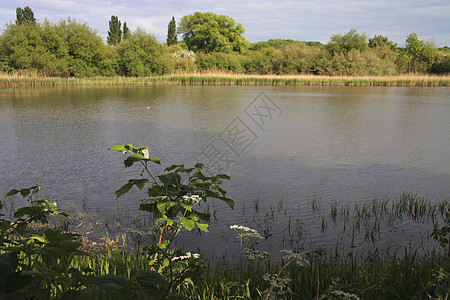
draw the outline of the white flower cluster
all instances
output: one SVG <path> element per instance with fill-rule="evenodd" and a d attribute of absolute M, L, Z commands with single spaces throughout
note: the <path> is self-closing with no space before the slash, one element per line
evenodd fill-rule
<path fill-rule="evenodd" d="M 185 202 L 188 202 L 194 204 L 198 203 L 198 202 L 203 199 L 200 196 L 196 195 L 184 195 L 186 196 L 182 196 L 182 197 Z"/>
<path fill-rule="evenodd" d="M 255 230 L 248 227 L 247 227 L 240 225 L 233 225 L 229 227 L 231 228 L 230 229 L 237 231 L 239 231 L 243 233 L 253 233 L 257 234 L 259 233 Z"/>
<path fill-rule="evenodd" d="M 193 61 L 195 61 L 195 53 L 193 51 L 181 50 L 176 52 L 173 55 L 175 59 L 180 60 L 181 58 L 185 58 L 189 59 Z"/>
<path fill-rule="evenodd" d="M 238 234 L 237 238 L 245 240 L 248 243 L 252 245 L 256 242 L 253 240 L 264 239 L 257 231 L 251 228 L 239 225 L 233 225 L 229 227 L 231 228 L 229 229 L 235 230 Z"/>
<path fill-rule="evenodd" d="M 193 255 L 191 252 L 187 252 L 185 255 L 172 258 L 172 261 L 185 260 L 192 258 L 196 259 L 200 258 L 200 254 L 194 253 Z"/>

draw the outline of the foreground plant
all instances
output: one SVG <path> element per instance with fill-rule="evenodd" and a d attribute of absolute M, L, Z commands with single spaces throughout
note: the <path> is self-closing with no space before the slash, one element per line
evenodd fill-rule
<path fill-rule="evenodd" d="M 27 199 L 29 206 L 25 206 L 16 210 L 12 219 L 6 219 L 2 213 L 0 216 L 0 299 L 43 299 L 67 297 L 86 284 L 91 269 L 87 268 L 81 270 L 73 267 L 72 262 L 75 257 L 87 255 L 84 251 L 78 250 L 82 245 L 77 234 L 64 231 L 56 226 L 49 226 L 50 217 L 60 216 L 66 218 L 70 216 L 62 210 L 57 208 L 56 204 L 40 196 L 40 187 L 36 185 L 29 188 L 9 191 L 5 196 L 9 197 L 18 194 Z M 0 201 L 0 211 L 4 203 Z"/>
<path fill-rule="evenodd" d="M 124 167 L 131 167 L 136 163 L 141 166 L 141 177 L 137 179 L 131 179 L 116 192 L 117 199 L 122 196 L 136 186 L 140 191 L 147 185 L 147 198 L 142 200 L 138 210 L 150 213 L 154 232 L 158 232 L 159 238 L 154 239 L 145 249 L 150 254 L 149 263 L 151 269 L 164 276 L 168 283 L 162 291 L 162 298 L 171 294 L 186 280 L 193 280 L 203 272 L 196 272 L 202 268 L 201 260 L 197 260 L 197 255 L 183 254 L 181 250 L 171 247 L 174 241 L 183 229 L 190 231 L 196 228 L 204 232 L 208 232 L 208 228 L 211 217 L 208 212 L 200 211 L 199 207 L 210 198 L 220 199 L 233 208 L 234 201 L 226 197 L 226 191 L 220 186 L 223 180 L 230 180 L 229 176 L 222 174 L 214 176 L 206 176 L 202 171 L 203 165 L 199 163 L 191 168 L 186 168 L 183 164 L 177 165 L 173 164 L 165 168 L 163 174 L 156 175 L 151 171 L 150 164 L 156 164 L 160 165 L 161 161 L 157 158 L 150 158 L 149 147 L 141 147 L 128 144 L 121 144 L 108 148 L 128 155 L 124 161 Z"/>

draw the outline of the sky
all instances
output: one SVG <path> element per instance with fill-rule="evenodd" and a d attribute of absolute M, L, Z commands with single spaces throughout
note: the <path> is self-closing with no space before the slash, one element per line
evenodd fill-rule
<path fill-rule="evenodd" d="M 380 34 L 389 38 L 400 46 L 404 46 L 407 36 L 411 33 L 417 33 L 419 39 L 426 41 L 433 40 L 438 47 L 450 46 L 450 0 L 373 0 L 369 1 L 333 0 L 271 0 L 191 0 L 187 1 L 119 0 L 32 0 L 27 1 L 7 0 L 0 2 L 0 29 L 2 33 L 7 24 L 14 22 L 16 8 L 28 6 L 32 9 L 39 23 L 46 19 L 53 23 L 69 17 L 80 23 L 86 23 L 106 40 L 108 29 L 108 23 L 112 15 L 117 16 L 133 31 L 139 27 L 150 33 L 154 34 L 159 41 L 164 42 L 167 36 L 167 26 L 173 15 L 179 21 L 181 17 L 192 14 L 197 11 L 228 15 L 244 26 L 246 39 L 251 42 L 266 41 L 270 39 L 290 39 L 304 41 L 318 41 L 326 44 L 334 34 L 344 34 L 353 29 L 369 38 Z"/>

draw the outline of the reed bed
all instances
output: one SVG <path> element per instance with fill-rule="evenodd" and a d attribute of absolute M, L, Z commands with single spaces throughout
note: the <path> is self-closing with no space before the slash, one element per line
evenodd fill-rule
<path fill-rule="evenodd" d="M 98 77 L 80 78 L 70 77 L 66 78 L 41 76 L 35 72 L 25 73 L 14 72 L 16 73 L 0 73 L 0 86 L 9 87 L 63 86 L 96 85 L 130 86 L 181 85 L 275 85 L 302 85 L 337 86 L 450 86 L 450 76 L 411 75 L 375 77 L 367 76 L 356 77 L 346 76 L 291 75 L 266 75 L 236 74 L 216 72 L 181 74 L 177 74 L 146 77 Z"/>

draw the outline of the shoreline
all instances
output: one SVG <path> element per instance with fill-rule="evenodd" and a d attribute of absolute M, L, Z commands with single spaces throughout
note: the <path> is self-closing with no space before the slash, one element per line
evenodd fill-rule
<path fill-rule="evenodd" d="M 347 86 L 430 86 L 434 87 L 441 86 L 450 86 L 450 76 L 410 75 L 388 76 L 329 76 L 307 75 L 260 75 L 238 74 L 216 73 L 193 73 L 191 74 L 179 74 L 144 77 L 100 77 L 78 78 L 72 77 L 68 78 L 18 75 L 0 74 L 0 87 L 28 87 L 51 86 L 77 86 L 82 85 L 143 86 L 174 85 L 281 85 L 286 85 Z"/>

